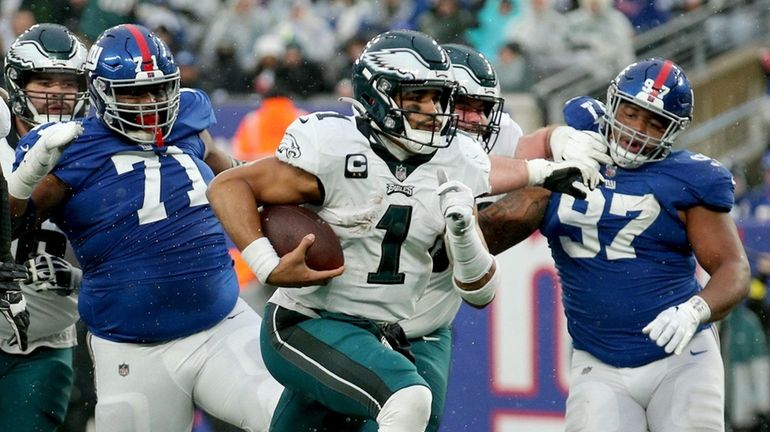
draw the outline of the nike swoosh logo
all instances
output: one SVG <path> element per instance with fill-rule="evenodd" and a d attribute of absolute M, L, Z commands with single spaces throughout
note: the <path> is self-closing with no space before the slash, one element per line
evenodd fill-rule
<path fill-rule="evenodd" d="M 300 116 L 299 119 L 302 124 L 307 123 L 308 119 L 309 120 L 308 118 L 304 116 Z"/>
<path fill-rule="evenodd" d="M 30 151 L 29 150 L 29 145 L 25 146 L 20 146 L 20 149 L 24 152 Z"/>
<path fill-rule="evenodd" d="M 693 356 L 696 356 L 704 353 L 708 351 L 709 350 L 696 351 L 690 350 L 690 354 Z"/>
<path fill-rule="evenodd" d="M 227 317 L 228 321 L 229 320 L 233 319 L 243 313 L 245 311 L 241 311 L 233 315 Z"/>

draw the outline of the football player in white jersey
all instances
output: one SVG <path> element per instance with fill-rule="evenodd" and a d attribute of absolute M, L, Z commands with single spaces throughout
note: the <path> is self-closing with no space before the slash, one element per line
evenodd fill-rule
<path fill-rule="evenodd" d="M 533 203 L 513 192 L 487 209 L 491 216 L 478 218 L 487 238 L 505 238 L 505 226 L 535 222 L 548 240 L 562 284 L 562 298 L 573 347 L 569 396 L 566 405 L 566 431 L 571 432 L 605 431 L 614 432 L 681 432 L 724 431 L 724 368 L 713 322 L 721 319 L 747 295 L 750 277 L 747 259 L 729 212 L 734 202 L 731 174 L 717 161 L 685 150 L 671 150 L 676 139 L 692 120 L 693 98 L 691 87 L 681 68 L 667 59 L 649 59 L 629 65 L 611 82 L 607 92 L 606 109 L 599 127 L 607 142 L 612 163 L 601 168 L 607 182 L 580 200 L 556 192 Z M 512 202 L 541 210 L 524 218 L 509 214 L 505 207 Z M 696 260 L 711 277 L 703 287 L 695 278 Z M 495 243 L 489 249 L 497 252 L 504 243 Z M 588 103 L 586 109 L 601 105 Z"/>
<path fill-rule="evenodd" d="M 22 228 L 25 232 L 18 244 L 16 262 L 27 262 L 35 282 L 21 285 L 30 319 L 25 348 L 17 344 L 14 329 L 4 321 L 0 321 L 0 392 L 8 397 L 0 399 L 0 430 L 29 431 L 54 431 L 64 422 L 73 382 L 73 352 L 76 341 L 75 323 L 78 319 L 76 293 L 82 272 L 63 259 L 66 243 L 65 235 L 54 231 Z M 40 123 L 66 120 L 84 115 L 87 105 L 87 93 L 85 89 L 86 46 L 62 25 L 43 23 L 29 28 L 14 41 L 5 59 L 5 79 L 8 86 L 12 116 L 3 117 L 3 129 L 9 136 L 0 143 L 0 161 L 5 176 L 9 175 L 14 159 L 14 150 L 19 139 Z M 0 102 L 4 111 L 8 112 L 4 102 Z M 55 251 L 61 256 L 43 253 Z"/>
<path fill-rule="evenodd" d="M 345 116 L 332 112 L 318 112 L 299 118 L 288 129 L 274 158 L 265 158 L 217 176 L 207 191 L 211 204 L 241 254 L 260 280 L 279 287 L 266 306 L 261 352 L 270 371 L 286 388 L 273 418 L 271 431 L 322 430 L 324 414 L 330 410 L 356 417 L 375 419 L 380 431 L 423 431 L 428 423 L 432 395 L 426 382 L 417 372 L 403 332 L 397 322 L 413 315 L 415 302 L 424 291 L 432 269 L 430 250 L 443 236 L 453 259 L 453 274 L 460 296 L 474 304 L 486 304 L 492 299 L 497 282 L 494 258 L 488 253 L 475 226 L 474 197 L 530 185 L 545 185 L 580 195 L 573 182 L 578 175 L 590 189 L 601 180 L 594 168 L 576 162 L 527 161 L 505 158 L 492 162 L 473 138 L 456 134 L 452 106 L 457 86 L 447 54 L 431 37 L 418 32 L 400 30 L 383 33 L 370 41 L 353 69 L 356 116 Z M 262 236 L 257 207 L 263 204 L 302 204 L 313 207 L 334 229 L 343 247 L 346 265 L 335 270 L 315 271 L 306 267 L 303 255 L 314 239 L 307 235 L 296 249 L 279 259 L 268 239 Z"/>

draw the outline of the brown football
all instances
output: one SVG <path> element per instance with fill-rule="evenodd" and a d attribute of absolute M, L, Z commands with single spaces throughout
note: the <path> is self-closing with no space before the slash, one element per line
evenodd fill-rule
<path fill-rule="evenodd" d="M 275 205 L 273 206 L 264 206 L 260 212 L 261 223 L 264 235 L 268 238 L 279 256 L 284 255 L 297 247 L 304 236 L 310 233 L 315 234 L 315 241 L 306 254 L 306 265 L 315 270 L 329 270 L 338 268 L 344 264 L 344 255 L 338 238 L 330 226 L 312 210 L 296 205 Z"/>

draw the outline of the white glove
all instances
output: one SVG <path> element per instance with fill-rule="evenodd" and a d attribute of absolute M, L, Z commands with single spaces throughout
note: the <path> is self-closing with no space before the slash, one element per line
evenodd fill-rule
<path fill-rule="evenodd" d="M 702 297 L 696 295 L 680 305 L 668 308 L 662 312 L 641 331 L 646 334 L 661 347 L 665 346 L 665 352 L 679 355 L 690 341 L 700 324 L 707 321 L 711 315 L 711 311 L 708 305 Z"/>
<path fill-rule="evenodd" d="M 62 258 L 46 253 L 42 253 L 25 262 L 24 264 L 30 272 L 30 277 L 24 282 L 38 292 L 50 290 L 55 292 L 60 295 L 67 296 L 79 290 L 82 280 L 82 270 L 74 266 Z"/>
<path fill-rule="evenodd" d="M 449 181 L 446 173 L 443 169 L 439 168 L 437 174 L 439 185 L 437 192 L 440 202 L 441 210 L 446 222 L 448 232 L 455 236 L 461 235 L 474 226 L 474 217 L 473 213 L 475 206 L 475 199 L 470 188 L 457 180 Z"/>
<path fill-rule="evenodd" d="M 599 184 L 604 182 L 604 178 L 599 172 L 597 168 L 590 166 L 578 161 L 565 161 L 559 162 L 542 159 L 535 159 L 526 161 L 528 170 L 529 182 L 529 186 L 541 186 L 553 191 L 565 193 L 572 195 L 580 199 L 586 199 L 586 192 L 572 184 L 578 180 L 584 186 L 591 190 L 595 189 Z"/>
<path fill-rule="evenodd" d="M 73 141 L 83 133 L 83 126 L 78 122 L 65 122 L 53 124 L 38 132 L 40 137 L 36 143 L 27 153 L 17 169 L 8 178 L 9 195 L 19 199 L 28 199 L 37 185 L 57 164 L 65 148 Z"/>
<path fill-rule="evenodd" d="M 608 148 L 603 136 L 595 132 L 578 130 L 568 126 L 558 126 L 551 132 L 549 143 L 554 161 L 565 161 L 569 160 L 580 161 L 599 170 L 601 164 L 612 164 L 612 160 L 608 153 Z"/>

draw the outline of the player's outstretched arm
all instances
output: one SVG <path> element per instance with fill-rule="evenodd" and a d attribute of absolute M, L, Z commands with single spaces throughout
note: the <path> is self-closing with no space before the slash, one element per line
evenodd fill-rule
<path fill-rule="evenodd" d="M 495 259 L 488 251 L 476 223 L 474 196 L 470 188 L 458 181 L 448 181 L 446 172 L 440 168 L 437 174 L 439 185 L 437 191 L 443 216 L 446 222 L 445 245 L 452 264 L 454 284 L 463 300 L 476 307 L 484 307 L 493 300 L 499 282 Z"/>
<path fill-rule="evenodd" d="M 659 346 L 665 347 L 666 352 L 680 354 L 687 345 L 701 323 L 720 320 L 748 294 L 750 279 L 750 273 L 748 261 L 740 241 L 735 224 L 728 213 L 714 211 L 701 206 L 688 209 L 685 213 L 687 235 L 698 261 L 711 277 L 702 291 L 678 306 L 672 307 L 660 313 L 644 330 Z"/>
<path fill-rule="evenodd" d="M 510 192 L 499 200 L 480 211 L 478 219 L 479 226 L 486 240 L 490 252 L 496 255 L 526 239 L 538 228 L 543 219 L 551 192 L 543 188 L 537 187 L 527 187 Z"/>
<path fill-rule="evenodd" d="M 311 270 L 305 263 L 305 253 L 315 239 L 308 235 L 296 249 L 279 258 L 269 241 L 263 234 L 258 209 L 262 204 L 296 204 L 308 202 L 320 202 L 322 197 L 317 178 L 311 174 L 271 157 L 262 159 L 246 165 L 227 170 L 216 176 L 209 186 L 207 195 L 212 207 L 227 233 L 241 252 L 244 259 L 262 282 L 266 282 L 272 285 L 288 287 L 322 284 L 342 273 L 344 268 L 326 271 Z"/>
<path fill-rule="evenodd" d="M 559 162 L 542 159 L 524 160 L 498 156 L 490 156 L 491 167 L 490 180 L 491 189 L 490 194 L 494 195 L 509 192 L 527 186 L 542 186 L 550 190 L 569 194 L 583 200 L 586 196 L 585 188 L 593 190 L 605 180 L 596 168 L 578 161 L 567 161 Z M 584 188 L 576 187 L 575 183 L 582 184 Z"/>

